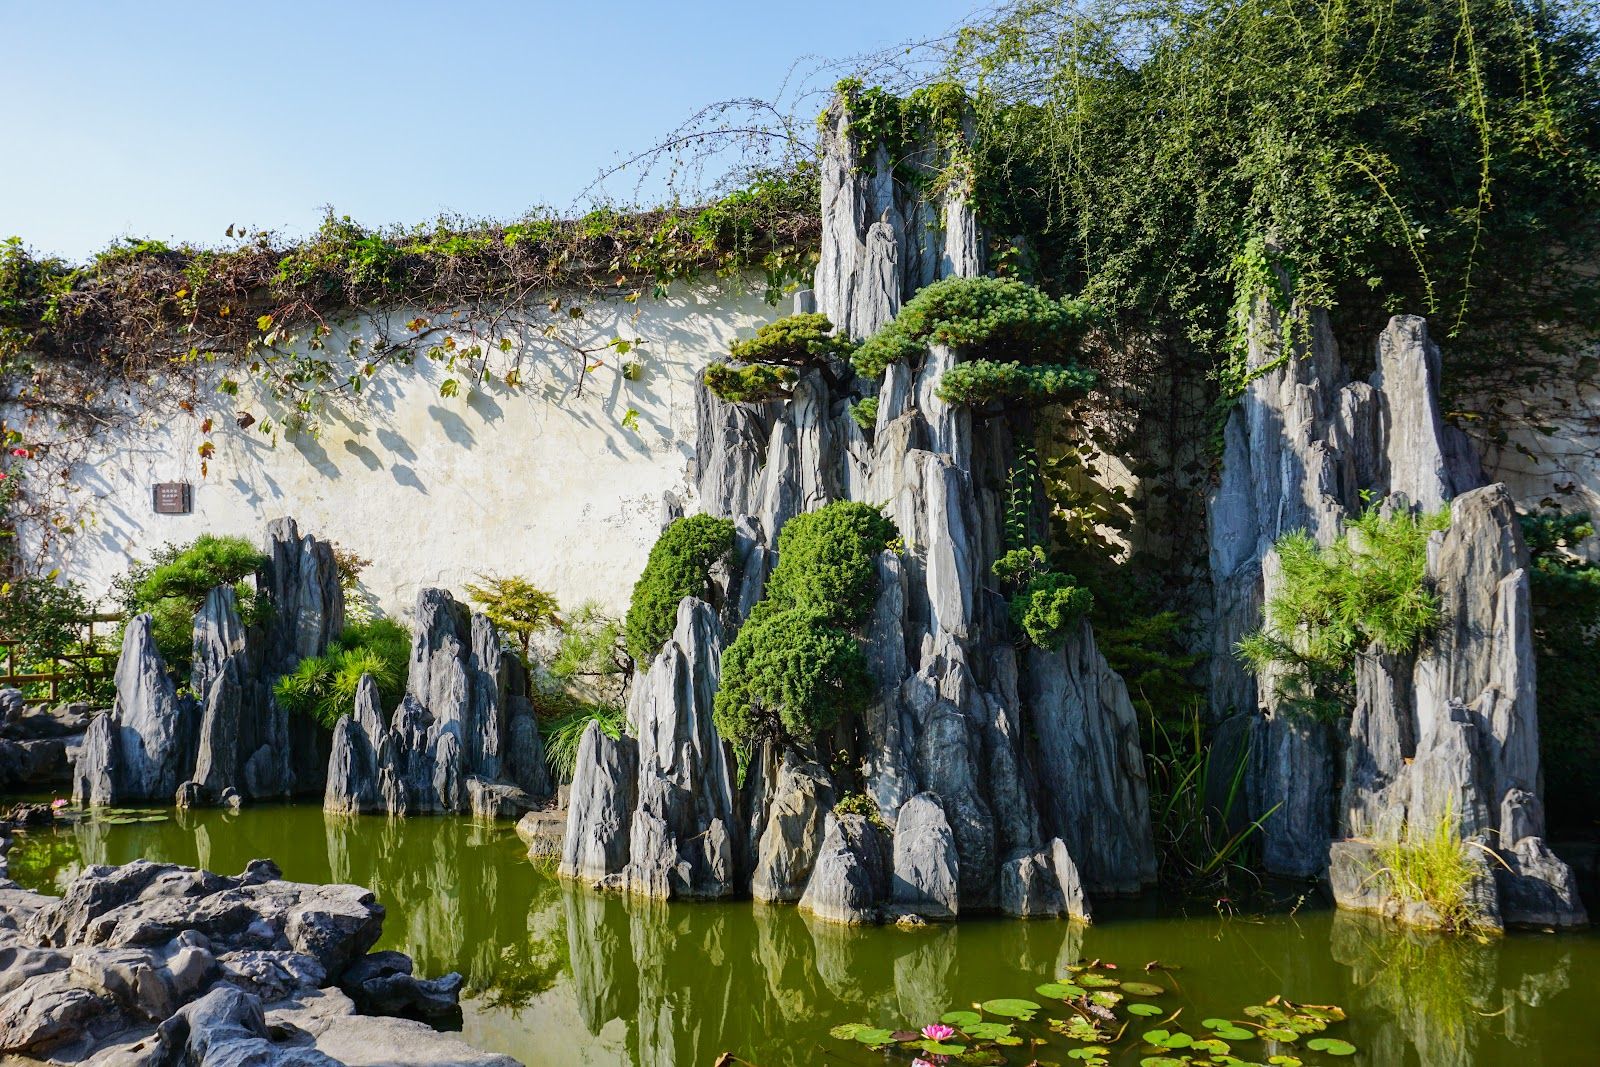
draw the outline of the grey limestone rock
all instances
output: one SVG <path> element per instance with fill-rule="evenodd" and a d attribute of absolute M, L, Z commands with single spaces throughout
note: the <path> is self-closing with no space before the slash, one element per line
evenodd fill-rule
<path fill-rule="evenodd" d="M 816 762 L 803 761 L 790 751 L 784 755 L 768 804 L 763 830 L 757 845 L 751 892 L 755 900 L 793 902 L 800 898 L 812 873 L 823 839 L 826 814 L 834 807 L 835 795 L 826 771 Z"/>
<path fill-rule="evenodd" d="M 799 902 L 799 910 L 827 921 L 849 925 L 865 925 L 879 922 L 882 907 L 889 894 L 891 863 L 880 832 L 860 815 L 830 815 L 826 819 L 824 840 L 804 893 Z"/>
<path fill-rule="evenodd" d="M 639 766 L 638 742 L 627 736 L 612 739 L 594 722 L 589 723 L 580 741 L 569 799 L 567 822 L 559 869 L 561 876 L 596 883 L 620 884 L 621 874 L 628 863 L 632 818 L 636 801 Z"/>
<path fill-rule="evenodd" d="M 959 913 L 959 862 L 952 833 L 936 794 L 924 792 L 913 797 L 899 810 L 893 837 L 892 900 L 896 908 L 910 911 L 929 919 L 954 919 Z"/>
<path fill-rule="evenodd" d="M 1041 850 L 1037 852 L 1023 852 L 1010 857 L 1002 864 L 1000 880 L 1000 898 L 1002 912 L 1012 916 L 1022 918 L 1037 918 L 1058 917 L 1063 914 L 1065 905 L 1051 855 Z"/>

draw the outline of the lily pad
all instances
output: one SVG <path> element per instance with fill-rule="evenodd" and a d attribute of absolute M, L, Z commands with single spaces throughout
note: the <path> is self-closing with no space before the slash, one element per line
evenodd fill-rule
<path fill-rule="evenodd" d="M 1105 975 L 1087 972 L 1078 975 L 1076 980 L 1079 985 L 1086 987 L 1101 987 L 1116 986 L 1120 982 L 1116 979 Z"/>
<path fill-rule="evenodd" d="M 1047 998 L 1064 1000 L 1084 996 L 1086 991 L 1078 985 L 1057 982 L 1037 986 L 1035 992 Z"/>
<path fill-rule="evenodd" d="M 1309 1040 L 1305 1045 L 1309 1050 L 1323 1052 L 1333 1056 L 1342 1057 L 1352 1055 L 1356 1052 L 1356 1047 L 1348 1042 L 1336 1038 L 1320 1037 Z"/>
<path fill-rule="evenodd" d="M 891 1043 L 894 1039 L 894 1032 L 885 1029 L 863 1026 L 853 1034 L 853 1040 L 863 1044 L 873 1046 Z"/>
<path fill-rule="evenodd" d="M 859 1023 L 845 1023 L 834 1027 L 828 1032 L 832 1038 L 843 1040 L 853 1040 L 858 1032 L 867 1028 L 865 1024 Z"/>
<path fill-rule="evenodd" d="M 1132 981 L 1120 982 L 1120 988 L 1128 994 L 1145 997 L 1152 997 L 1161 995 L 1167 991 L 1164 987 L 1151 983 Z"/>
<path fill-rule="evenodd" d="M 917 1044 L 923 1050 L 935 1055 L 956 1055 L 966 1051 L 966 1045 L 938 1041 L 931 1039 L 925 1039 Z"/>
<path fill-rule="evenodd" d="M 1160 1055 L 1143 1057 L 1139 1062 L 1141 1067 L 1184 1067 L 1184 1061 L 1176 1058 Z"/>
<path fill-rule="evenodd" d="M 967 1036 L 976 1040 L 993 1040 L 1010 1035 L 1013 1029 L 1010 1024 L 991 1022 L 981 1022 L 962 1027 Z"/>
<path fill-rule="evenodd" d="M 954 1010 L 942 1015 L 940 1021 L 946 1024 L 956 1026 L 964 1029 L 969 1026 L 981 1022 L 982 1018 L 978 1013 L 968 1010 Z"/>
<path fill-rule="evenodd" d="M 1127 1005 L 1126 1010 L 1132 1015 L 1148 1017 L 1160 1016 L 1165 1013 L 1165 1009 L 1157 1005 L 1145 1002 L 1134 1002 Z"/>
<path fill-rule="evenodd" d="M 1174 1049 L 1190 1047 L 1193 1043 L 1193 1038 L 1188 1034 L 1181 1031 L 1174 1032 L 1163 1029 L 1158 1029 L 1143 1033 L 1142 1038 L 1146 1043 L 1159 1047 Z"/>
<path fill-rule="evenodd" d="M 1090 1003 L 1105 1007 L 1114 1007 L 1124 999 L 1121 994 L 1107 990 L 1097 990 L 1087 995 Z"/>
<path fill-rule="evenodd" d="M 1343 1021 L 1347 1018 L 1344 1009 L 1336 1005 L 1298 1005 L 1299 1013 L 1329 1022 Z"/>
<path fill-rule="evenodd" d="M 1041 1006 L 1033 1001 L 1013 998 L 1000 998 L 983 1002 L 981 1006 L 984 1011 L 993 1015 L 1026 1020 L 1031 1019 Z"/>
<path fill-rule="evenodd" d="M 1295 1031 L 1284 1028 L 1270 1027 L 1261 1030 L 1260 1035 L 1263 1039 L 1286 1043 L 1297 1041 L 1302 1036 Z"/>

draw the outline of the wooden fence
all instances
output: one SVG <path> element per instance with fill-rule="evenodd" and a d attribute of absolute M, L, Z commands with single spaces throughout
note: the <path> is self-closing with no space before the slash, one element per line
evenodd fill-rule
<path fill-rule="evenodd" d="M 17 662 L 20 642 L 0 635 L 0 647 L 4 652 L 4 673 L 0 673 L 0 688 L 8 687 L 17 688 L 27 694 L 27 703 L 52 706 L 60 702 L 60 686 L 65 682 L 92 684 L 114 676 L 117 650 L 62 653 L 42 658 L 42 663 L 25 664 L 20 673 Z M 123 620 L 120 614 L 95 614 L 74 619 L 74 625 L 81 627 L 83 647 L 90 649 L 101 647 L 98 640 L 103 634 L 96 628 L 113 629 L 112 625 Z"/>

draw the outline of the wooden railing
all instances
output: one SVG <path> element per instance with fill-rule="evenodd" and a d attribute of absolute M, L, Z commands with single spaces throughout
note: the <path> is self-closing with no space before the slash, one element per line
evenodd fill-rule
<path fill-rule="evenodd" d="M 49 668 L 40 672 L 38 663 L 19 673 L 17 661 L 20 641 L 0 635 L 0 647 L 4 653 L 4 672 L 0 674 L 0 688 L 8 687 L 17 688 L 27 694 L 27 703 L 55 705 L 60 702 L 60 687 L 63 682 L 94 683 L 114 676 L 117 650 L 60 653 L 40 658 Z M 74 619 L 74 625 L 82 627 L 83 647 L 89 649 L 99 648 L 97 627 L 108 627 L 123 620 L 120 614 L 95 614 Z M 48 690 L 37 688 L 48 685 Z"/>

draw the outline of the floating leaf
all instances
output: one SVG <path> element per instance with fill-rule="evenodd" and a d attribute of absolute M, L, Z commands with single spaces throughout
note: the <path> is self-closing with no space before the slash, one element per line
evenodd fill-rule
<path fill-rule="evenodd" d="M 860 1043 L 870 1045 L 881 1045 L 891 1043 L 894 1039 L 894 1033 L 888 1030 L 863 1026 L 853 1034 L 853 1039 Z"/>
<path fill-rule="evenodd" d="M 1305 1045 L 1309 1050 L 1323 1052 L 1333 1056 L 1347 1056 L 1352 1055 L 1357 1051 L 1355 1046 L 1345 1041 L 1336 1038 L 1320 1037 L 1309 1040 Z"/>
<path fill-rule="evenodd" d="M 1329 1022 L 1343 1021 L 1347 1018 L 1344 1009 L 1336 1005 L 1298 1005 L 1298 1011 L 1302 1014 Z"/>
<path fill-rule="evenodd" d="M 955 1010 L 942 1015 L 940 1021 L 946 1024 L 956 1026 L 964 1029 L 971 1025 L 981 1022 L 982 1018 L 978 1013 L 968 1010 Z"/>
<path fill-rule="evenodd" d="M 846 1023 L 833 1027 L 829 1032 L 831 1037 L 842 1040 L 854 1040 L 857 1033 L 866 1028 L 865 1024 L 857 1023 Z"/>
<path fill-rule="evenodd" d="M 1271 1027 L 1260 1030 L 1260 1035 L 1263 1039 L 1286 1043 L 1297 1041 L 1301 1035 L 1295 1031 L 1284 1028 Z"/>
<path fill-rule="evenodd" d="M 1176 1058 L 1157 1055 L 1142 1058 L 1139 1062 L 1141 1067 L 1184 1067 L 1184 1061 Z"/>
<path fill-rule="evenodd" d="M 1289 1018 L 1286 1027 L 1302 1034 L 1307 1034 L 1320 1032 L 1326 1029 L 1327 1025 L 1325 1021 L 1303 1014 L 1299 1014 Z"/>
<path fill-rule="evenodd" d="M 1076 985 L 1063 983 L 1048 983 L 1037 987 L 1035 992 L 1047 998 L 1064 1000 L 1084 996 L 1086 991 L 1081 987 Z"/>
<path fill-rule="evenodd" d="M 1106 1007 L 1114 1007 L 1124 999 L 1121 994 L 1107 990 L 1098 990 L 1089 994 L 1090 1003 Z"/>
<path fill-rule="evenodd" d="M 1162 1015 L 1166 1010 L 1158 1005 L 1142 1002 L 1135 1002 L 1127 1005 L 1126 1010 L 1131 1014 L 1138 1016 L 1152 1017 Z"/>
<path fill-rule="evenodd" d="M 979 1022 L 961 1028 L 968 1037 L 977 1040 L 994 1040 L 1011 1035 L 1013 1027 L 1009 1024 L 991 1022 Z"/>
<path fill-rule="evenodd" d="M 984 1011 L 990 1014 L 1026 1020 L 1031 1019 L 1041 1006 L 1034 1002 L 1028 1000 L 1012 998 L 1001 998 L 983 1002 L 981 1006 Z"/>
<path fill-rule="evenodd" d="M 1118 980 L 1104 975 L 1092 973 L 1085 973 L 1077 976 L 1077 984 L 1087 987 L 1102 987 L 1115 986 L 1119 984 Z"/>
<path fill-rule="evenodd" d="M 1167 991 L 1164 987 L 1151 983 L 1132 981 L 1120 982 L 1120 988 L 1127 993 L 1137 996 L 1151 997 L 1161 995 Z"/>
<path fill-rule="evenodd" d="M 943 1042 L 931 1039 L 926 1039 L 916 1044 L 923 1050 L 935 1055 L 956 1055 L 966 1051 L 966 1045 Z"/>
<path fill-rule="evenodd" d="M 1191 1048 L 1216 1055 L 1228 1055 L 1231 1051 L 1231 1046 L 1224 1041 L 1214 1038 L 1206 1038 L 1193 1041 Z"/>
<path fill-rule="evenodd" d="M 1295 1056 L 1287 1054 L 1272 1055 L 1267 1062 L 1275 1067 L 1303 1067 L 1303 1061 L 1299 1058 Z"/>
<path fill-rule="evenodd" d="M 1162 1029 L 1157 1029 L 1145 1033 L 1141 1036 L 1146 1043 L 1160 1047 L 1173 1049 L 1190 1047 L 1193 1043 L 1193 1038 L 1186 1033 L 1179 1031 L 1173 1032 Z"/>

